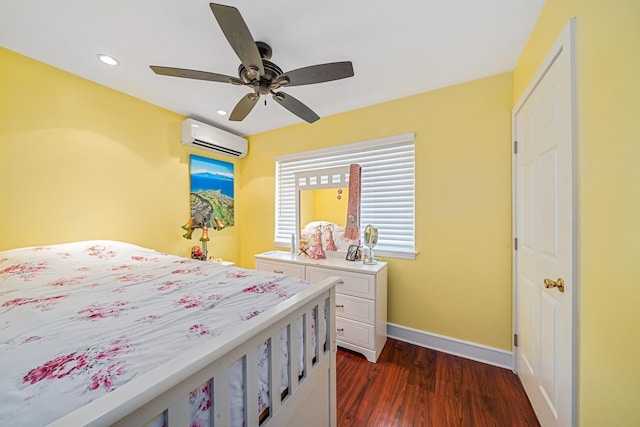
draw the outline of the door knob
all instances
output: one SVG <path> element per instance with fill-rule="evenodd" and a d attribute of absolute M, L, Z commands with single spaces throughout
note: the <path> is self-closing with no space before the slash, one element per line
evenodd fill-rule
<path fill-rule="evenodd" d="M 546 278 L 545 280 L 544 278 L 544 284 L 545 288 L 552 288 L 556 287 L 559 291 L 563 293 L 564 291 L 564 281 L 562 278 L 558 278 L 556 282 L 550 279 Z"/>

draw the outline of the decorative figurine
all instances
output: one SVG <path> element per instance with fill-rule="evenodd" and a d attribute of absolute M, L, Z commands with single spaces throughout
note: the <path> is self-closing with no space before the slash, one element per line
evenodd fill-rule
<path fill-rule="evenodd" d="M 328 224 L 324 226 L 324 227 L 328 234 L 326 251 L 336 251 L 339 249 L 338 248 L 333 238 L 333 232 L 334 228 L 333 224 Z"/>
<path fill-rule="evenodd" d="M 303 254 L 307 256 L 311 256 L 310 255 L 308 252 L 309 248 L 309 244 L 307 240 L 305 239 L 300 239 L 299 242 L 298 247 L 299 251 L 298 255 L 302 255 Z"/>
<path fill-rule="evenodd" d="M 200 247 L 196 245 L 197 246 L 193 246 L 191 250 L 191 257 L 192 259 L 203 260 L 204 255 Z"/>
<path fill-rule="evenodd" d="M 323 247 L 322 242 L 322 226 L 318 226 L 316 229 L 316 233 L 314 237 L 314 245 L 312 249 L 311 248 L 310 258 L 315 259 L 326 259 L 326 254 Z"/>

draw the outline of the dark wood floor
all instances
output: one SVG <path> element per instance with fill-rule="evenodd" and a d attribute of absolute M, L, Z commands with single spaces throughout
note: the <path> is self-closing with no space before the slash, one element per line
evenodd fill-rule
<path fill-rule="evenodd" d="M 512 371 L 417 346 L 393 339 L 389 339 L 376 364 L 369 363 L 363 356 L 340 348 L 337 355 L 337 384 L 338 426 L 374 427 L 379 426 L 442 426 L 451 427 L 464 426 L 497 427 L 526 426 L 540 426 L 518 378 Z"/>

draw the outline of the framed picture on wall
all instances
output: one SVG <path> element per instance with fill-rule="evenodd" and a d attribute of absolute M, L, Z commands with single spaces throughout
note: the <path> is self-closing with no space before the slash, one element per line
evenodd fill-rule
<path fill-rule="evenodd" d="M 350 245 L 347 251 L 346 257 L 345 259 L 350 261 L 354 261 L 358 258 L 357 257 L 359 246 L 357 245 Z"/>
<path fill-rule="evenodd" d="M 219 229 L 234 225 L 234 167 L 232 163 L 207 158 L 191 154 L 190 159 L 190 202 L 191 218 L 195 218 L 197 224 L 206 224 L 207 228 Z"/>

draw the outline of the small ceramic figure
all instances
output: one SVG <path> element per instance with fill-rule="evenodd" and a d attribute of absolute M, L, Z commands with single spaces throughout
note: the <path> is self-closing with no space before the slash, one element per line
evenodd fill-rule
<path fill-rule="evenodd" d="M 315 259 L 326 259 L 326 254 L 323 247 L 322 242 L 322 227 L 318 226 L 316 229 L 315 240 L 314 245 L 312 249 L 310 254 L 310 258 Z"/>
<path fill-rule="evenodd" d="M 336 251 L 339 249 L 338 248 L 333 238 L 333 224 L 326 224 L 325 228 L 328 234 L 326 251 Z"/>

